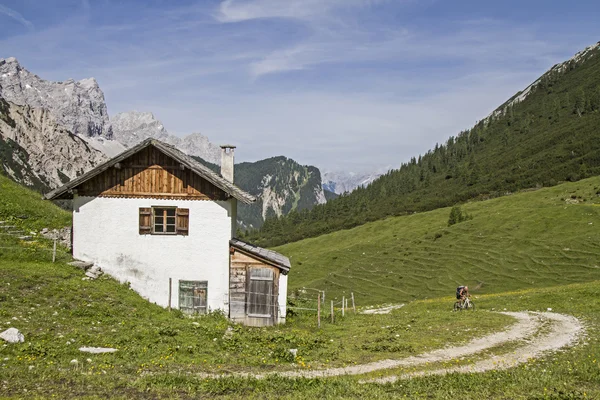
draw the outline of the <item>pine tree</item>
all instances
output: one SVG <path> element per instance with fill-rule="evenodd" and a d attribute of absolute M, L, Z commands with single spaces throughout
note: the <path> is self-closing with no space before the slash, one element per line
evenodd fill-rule
<path fill-rule="evenodd" d="M 574 109 L 573 112 L 579 116 L 580 117 L 581 117 L 585 110 L 586 100 L 585 94 L 583 90 L 582 88 L 578 89 L 575 95 L 574 105 Z"/>

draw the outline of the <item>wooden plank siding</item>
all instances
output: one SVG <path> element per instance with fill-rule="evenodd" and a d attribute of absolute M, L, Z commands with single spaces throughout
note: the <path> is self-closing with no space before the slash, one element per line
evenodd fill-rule
<path fill-rule="evenodd" d="M 174 199 L 181 198 L 199 200 L 225 200 L 229 197 L 225 192 L 187 168 L 183 169 L 177 161 L 153 147 L 149 146 L 98 175 L 84 182 L 77 187 L 77 194 L 81 196 L 112 197 L 148 197 Z"/>
<path fill-rule="evenodd" d="M 239 251 L 237 250 L 231 252 L 230 261 L 230 319 L 248 326 L 270 326 L 275 324 L 277 320 L 277 313 L 279 309 L 278 299 L 279 289 L 279 276 L 280 272 L 279 268 L 272 266 Z M 260 318 L 247 316 L 247 297 L 250 269 L 255 267 L 262 268 L 267 268 L 273 270 L 273 308 L 274 312 L 272 318 Z"/>

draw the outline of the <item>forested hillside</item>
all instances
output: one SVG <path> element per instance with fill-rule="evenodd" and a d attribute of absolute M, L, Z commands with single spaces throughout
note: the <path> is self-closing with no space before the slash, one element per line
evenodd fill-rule
<path fill-rule="evenodd" d="M 559 181 L 574 181 L 600 173 L 600 49 L 596 46 L 563 63 L 555 66 L 522 93 L 518 93 L 474 127 L 448 139 L 444 145 L 436 145 L 432 150 L 405 163 L 397 170 L 392 170 L 365 188 L 360 188 L 325 204 L 280 218 L 272 218 L 266 221 L 261 230 L 248 233 L 247 239 L 261 245 L 272 246 L 355 226 L 385 217 L 435 209 L 472 199 L 494 197 L 525 188 L 556 185 Z"/>

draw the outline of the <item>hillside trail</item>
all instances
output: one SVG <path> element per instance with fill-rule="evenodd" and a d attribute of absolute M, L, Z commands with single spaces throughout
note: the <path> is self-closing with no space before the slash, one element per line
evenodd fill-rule
<path fill-rule="evenodd" d="M 221 378 L 227 376 L 245 377 L 262 379 L 274 376 L 293 378 L 319 378 L 349 375 L 359 375 L 389 369 L 415 367 L 434 363 L 445 362 L 480 354 L 492 348 L 513 342 L 526 342 L 509 354 L 493 355 L 471 364 L 413 372 L 397 376 L 391 376 L 361 381 L 363 383 L 387 383 L 418 376 L 439 375 L 455 372 L 463 373 L 480 372 L 510 368 L 538 357 L 545 353 L 573 345 L 583 332 L 583 324 L 573 316 L 550 312 L 500 312 L 516 319 L 516 323 L 505 330 L 472 340 L 463 345 L 448 347 L 401 359 L 389 359 L 358 365 L 317 370 L 299 370 L 261 374 L 243 373 L 236 373 L 228 375 L 208 374 L 198 374 L 205 378 Z"/>

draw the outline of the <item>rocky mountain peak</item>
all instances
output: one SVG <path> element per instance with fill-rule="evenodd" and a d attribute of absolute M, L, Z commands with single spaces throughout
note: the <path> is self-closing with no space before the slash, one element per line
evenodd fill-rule
<path fill-rule="evenodd" d="M 111 118 L 112 125 L 115 139 L 125 146 L 131 147 L 144 140 L 150 138 L 158 139 L 174 146 L 188 155 L 201 157 L 205 160 L 215 164 L 220 164 L 221 151 L 220 147 L 210 142 L 208 138 L 200 133 L 193 133 L 182 138 L 171 134 L 167 131 L 162 122 L 156 119 L 153 113 L 149 112 L 130 111 L 120 113 Z"/>
<path fill-rule="evenodd" d="M 42 79 L 21 66 L 16 58 L 11 57 L 6 59 L 0 59 L 0 96 L 12 103 L 18 105 L 44 109 L 48 111 L 58 123 L 66 128 L 71 132 L 82 137 L 102 137 L 106 139 L 112 139 L 112 131 L 103 93 L 94 77 L 77 81 L 70 79 L 63 82 L 55 82 Z"/>

